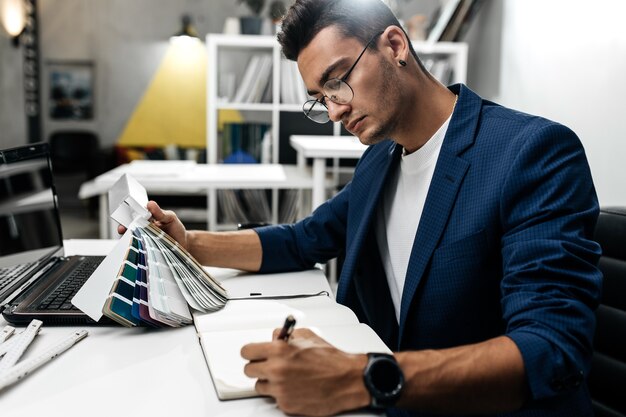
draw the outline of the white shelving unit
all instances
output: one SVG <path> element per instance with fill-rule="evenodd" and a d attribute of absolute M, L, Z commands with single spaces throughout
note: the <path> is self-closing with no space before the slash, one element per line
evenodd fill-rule
<path fill-rule="evenodd" d="M 207 163 L 212 164 L 221 162 L 223 156 L 219 154 L 219 143 L 218 120 L 219 112 L 225 110 L 235 110 L 247 113 L 261 114 L 270 126 L 271 132 L 271 152 L 270 163 L 277 163 L 279 159 L 280 121 L 282 112 L 301 112 L 302 104 L 286 104 L 281 101 L 281 83 L 283 76 L 281 63 L 283 59 L 277 39 L 272 36 L 236 35 L 208 34 L 206 40 L 208 50 L 207 107 Z M 220 85 L 225 85 L 223 77 L 229 76 L 232 87 L 234 77 L 235 91 L 241 85 L 251 58 L 254 54 L 263 54 L 271 57 L 271 102 L 263 103 L 232 102 L 220 99 Z M 413 42 L 415 49 L 427 66 L 439 62 L 436 66 L 440 72 L 450 75 L 450 79 L 442 82 L 447 83 L 464 83 L 466 79 L 468 46 L 463 43 L 441 43 Z M 276 211 L 278 193 L 274 192 L 272 199 L 272 211 Z M 336 122 L 333 127 L 333 135 L 341 135 L 341 126 Z M 306 122 L 303 117 L 303 134 L 307 134 Z M 209 201 L 209 208 L 217 206 Z"/>

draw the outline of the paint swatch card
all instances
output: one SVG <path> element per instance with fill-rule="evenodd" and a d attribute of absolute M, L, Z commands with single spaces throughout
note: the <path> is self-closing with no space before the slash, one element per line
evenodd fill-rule
<path fill-rule="evenodd" d="M 111 215 L 129 229 L 116 247 L 106 258 L 104 262 L 108 269 L 92 276 L 77 294 L 78 306 L 97 322 L 102 314 L 123 325 L 129 327 L 144 325 L 159 327 L 166 326 L 179 327 L 193 322 L 191 310 L 207 313 L 223 308 L 228 299 L 228 294 L 220 282 L 216 280 L 176 241 L 148 220 L 146 205 L 148 200 L 146 190 L 135 180 L 126 174 L 110 190 L 110 202 L 115 201 L 110 207 Z M 101 310 L 94 309 L 93 303 L 101 304 Z M 109 290 L 107 295 L 103 291 L 108 285 Z M 91 280 L 99 281 L 92 285 Z"/>

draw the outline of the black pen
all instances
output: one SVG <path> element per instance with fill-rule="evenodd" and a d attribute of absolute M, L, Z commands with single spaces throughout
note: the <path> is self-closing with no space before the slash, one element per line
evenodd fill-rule
<path fill-rule="evenodd" d="M 289 315 L 285 320 L 284 324 L 278 336 L 278 339 L 281 340 L 288 341 L 295 327 L 296 321 L 293 315 Z"/>

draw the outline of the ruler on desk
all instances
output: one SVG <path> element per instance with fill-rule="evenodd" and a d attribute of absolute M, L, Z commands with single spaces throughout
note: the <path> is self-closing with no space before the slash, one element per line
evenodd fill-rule
<path fill-rule="evenodd" d="M 0 344 L 2 344 L 4 342 L 14 333 L 15 329 L 14 327 L 10 326 L 5 326 L 0 334 Z"/>
<path fill-rule="evenodd" d="M 13 336 L 6 340 L 16 329 L 5 327 L 2 334 L 7 333 L 5 340 L 0 346 L 0 383 L 0 391 L 6 387 L 21 380 L 38 368 L 53 359 L 73 346 L 79 341 L 85 338 L 89 333 L 85 330 L 81 330 L 74 332 L 67 337 L 56 344 L 49 346 L 42 352 L 24 361 L 17 363 L 22 355 L 35 338 L 41 328 L 42 322 L 38 320 L 33 320 L 26 329 L 19 334 Z"/>

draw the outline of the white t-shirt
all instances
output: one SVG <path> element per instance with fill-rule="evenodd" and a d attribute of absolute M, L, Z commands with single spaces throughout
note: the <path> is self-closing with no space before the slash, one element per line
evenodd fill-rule
<path fill-rule="evenodd" d="M 383 193 L 383 199 L 377 210 L 376 231 L 376 237 L 397 319 L 399 321 L 402 296 L 409 260 L 417 230 L 442 144 L 450 121 L 450 116 L 432 137 L 419 149 L 408 155 L 403 152 L 399 168 L 392 174 Z"/>

